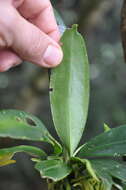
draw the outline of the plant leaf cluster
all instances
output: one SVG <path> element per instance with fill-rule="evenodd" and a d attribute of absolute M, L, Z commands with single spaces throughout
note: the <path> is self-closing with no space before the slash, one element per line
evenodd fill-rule
<path fill-rule="evenodd" d="M 0 149 L 0 166 L 3 166 L 15 163 L 14 154 L 20 152 L 24 152 L 31 155 L 31 159 L 35 164 L 35 169 L 40 172 L 41 177 L 47 179 L 48 183 L 48 190 L 111 190 L 113 186 L 117 189 L 126 189 L 126 166 L 124 161 L 122 161 L 122 157 L 126 155 L 126 125 L 111 129 L 106 125 L 104 125 L 104 132 L 78 148 L 79 143 L 85 127 L 88 112 L 89 96 L 89 67 L 87 54 L 85 44 L 82 36 L 78 33 L 76 24 L 71 29 L 67 29 L 64 33 L 61 40 L 62 48 L 64 53 L 64 57 L 61 65 L 51 71 L 50 86 L 50 99 L 52 115 L 55 128 L 61 140 L 61 144 L 54 139 L 43 124 L 37 117 L 19 110 L 4 110 L 0 112 L 0 137 L 7 137 L 15 139 L 44 142 L 48 143 L 52 146 L 53 150 L 52 154 L 48 154 L 41 149 L 34 146 L 22 145 L 9 148 Z"/>

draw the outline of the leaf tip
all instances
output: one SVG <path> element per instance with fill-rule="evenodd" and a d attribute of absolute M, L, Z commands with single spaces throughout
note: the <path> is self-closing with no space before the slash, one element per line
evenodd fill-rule
<path fill-rule="evenodd" d="M 72 24 L 72 29 L 76 32 L 77 32 L 78 26 L 78 24 L 74 24 L 73 26 Z"/>
<path fill-rule="evenodd" d="M 12 164 L 15 164 L 16 162 L 16 160 L 8 160 L 6 161 L 0 161 L 0 167 Z"/>
<path fill-rule="evenodd" d="M 111 129 L 108 125 L 104 123 L 104 132 L 107 132 L 111 130 Z"/>

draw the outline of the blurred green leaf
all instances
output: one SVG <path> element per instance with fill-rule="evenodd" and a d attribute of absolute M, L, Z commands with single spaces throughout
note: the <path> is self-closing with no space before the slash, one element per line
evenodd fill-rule
<path fill-rule="evenodd" d="M 63 60 L 60 66 L 52 70 L 51 78 L 50 83 L 50 87 L 52 90 L 50 95 L 51 107 L 54 123 L 56 129 L 64 145 L 66 146 L 70 153 L 72 155 L 78 144 L 82 135 L 83 130 L 86 122 L 88 109 L 89 95 L 89 75 L 88 60 L 85 46 L 84 41 L 81 35 L 77 31 L 77 27 L 75 24 L 71 29 L 67 29 L 63 36 L 61 40 L 64 56 Z"/>
<path fill-rule="evenodd" d="M 57 4 L 57 0 L 51 0 L 51 3 L 55 4 L 56 2 Z"/>
<path fill-rule="evenodd" d="M 80 157 L 86 157 L 84 156 L 93 157 L 101 157 L 105 156 L 106 157 L 110 157 L 114 156 L 115 157 L 119 157 L 126 154 L 126 127 L 125 125 L 123 126 L 119 126 L 121 127 L 114 128 L 100 135 L 95 137 L 91 140 L 83 145 L 77 150 L 78 154 L 76 154 Z"/>
<path fill-rule="evenodd" d="M 126 190 L 126 182 L 124 183 L 123 184 L 123 190 Z"/>
<path fill-rule="evenodd" d="M 42 159 L 43 159 L 47 156 L 45 152 L 42 150 L 36 147 L 32 146 L 27 146 L 23 145 L 21 146 L 17 146 L 9 148 L 1 149 L 0 150 L 0 166 L 4 166 L 10 164 L 15 163 L 15 160 L 12 160 L 12 156 L 13 157 L 15 153 L 22 152 L 24 152 L 30 154 L 32 156 L 38 157 Z"/>
<path fill-rule="evenodd" d="M 45 160 L 47 161 L 42 161 L 37 163 L 35 166 L 35 167 L 40 173 L 42 177 L 43 178 L 47 178 L 51 179 L 56 182 L 65 178 L 66 177 L 70 174 L 72 170 L 67 164 L 62 162 L 63 161 L 57 160 Z"/>
<path fill-rule="evenodd" d="M 55 9 L 53 9 L 56 19 L 58 25 L 61 25 L 65 27 L 66 28 L 65 24 L 59 12 Z"/>

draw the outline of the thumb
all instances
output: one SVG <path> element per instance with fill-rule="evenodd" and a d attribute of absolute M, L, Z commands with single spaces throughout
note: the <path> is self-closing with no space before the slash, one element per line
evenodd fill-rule
<path fill-rule="evenodd" d="M 1 36 L 4 36 L 4 40 L 7 40 L 6 36 L 11 38 L 11 41 L 9 38 L 9 46 L 24 60 L 32 62 L 45 67 L 53 67 L 57 65 L 61 62 L 63 55 L 62 51 L 59 45 L 54 41 L 47 35 L 34 25 L 29 22 L 22 17 L 20 15 L 17 11 L 17 10 L 12 7 L 10 8 L 13 9 L 7 12 L 11 12 L 7 21 L 4 19 L 4 24 L 5 29 L 1 31 L 0 32 Z M 5 23 L 5 22 L 9 22 L 10 19 L 10 23 Z M 2 33 L 1 35 L 2 31 L 4 31 L 3 35 Z M 6 17 L 7 19 L 7 14 Z"/>

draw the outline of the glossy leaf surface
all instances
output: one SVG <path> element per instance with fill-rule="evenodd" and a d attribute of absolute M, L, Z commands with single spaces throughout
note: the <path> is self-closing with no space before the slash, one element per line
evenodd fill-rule
<path fill-rule="evenodd" d="M 25 112 L 17 110 L 5 110 L 1 111 L 0 112 L 0 137 L 8 137 L 16 139 L 28 140 L 37 141 L 42 141 L 50 143 L 54 146 L 54 149 L 55 153 L 60 154 L 62 151 L 61 145 L 56 142 L 56 141 L 49 133 L 42 122 L 36 117 L 31 114 L 29 114 Z"/>
<path fill-rule="evenodd" d="M 37 163 L 35 167 L 40 173 L 42 177 L 43 178 L 47 178 L 51 179 L 56 182 L 65 178 L 66 177 L 70 174 L 72 170 L 67 164 L 62 162 L 59 160 L 45 160 L 47 161 L 42 161 Z"/>
<path fill-rule="evenodd" d="M 52 70 L 50 85 L 51 90 L 50 94 L 51 108 L 55 127 L 64 145 L 66 146 L 70 153 L 72 155 L 78 144 L 82 135 L 85 125 L 87 117 L 89 97 L 89 75 L 88 60 L 85 46 L 84 41 L 81 35 L 77 31 L 77 27 L 75 24 L 72 29 L 67 29 L 63 35 L 61 41 L 64 54 L 63 60 L 60 66 Z"/>
<path fill-rule="evenodd" d="M 114 156 L 115 157 L 119 157 L 125 154 L 126 154 L 126 126 L 119 126 L 121 127 L 114 128 L 98 136 L 97 136 L 85 144 L 81 147 L 80 148 L 77 155 L 80 157 L 86 157 L 84 156 L 93 157 L 101 157 L 105 156 L 106 157 L 110 157 Z"/>
<path fill-rule="evenodd" d="M 24 152 L 30 154 L 32 156 L 38 157 L 42 159 L 46 157 L 47 156 L 46 153 L 42 150 L 36 147 L 32 146 L 27 146 L 23 145 L 21 146 L 17 146 L 9 148 L 0 149 L 0 166 L 2 166 L 10 164 L 15 163 L 15 160 L 12 160 L 12 156 L 13 157 L 15 153 L 22 152 Z"/>

